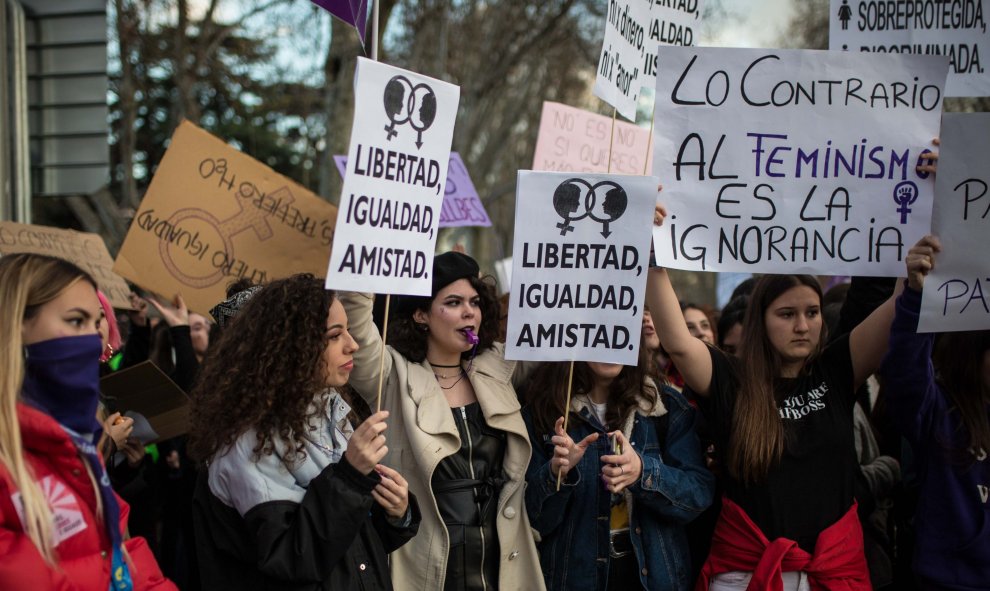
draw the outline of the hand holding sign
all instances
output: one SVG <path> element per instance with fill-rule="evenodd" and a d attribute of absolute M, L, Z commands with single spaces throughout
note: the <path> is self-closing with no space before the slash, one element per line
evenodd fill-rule
<path fill-rule="evenodd" d="M 180 294 L 176 294 L 171 305 L 161 303 L 155 298 L 150 299 L 151 304 L 154 306 L 169 327 L 182 326 L 189 325 L 189 312 L 184 300 Z"/>
<path fill-rule="evenodd" d="M 567 473 L 578 464 L 586 451 L 588 446 L 598 440 L 600 433 L 593 433 L 576 443 L 563 429 L 564 417 L 560 417 L 555 423 L 554 427 L 555 435 L 550 439 L 554 446 L 554 454 L 550 463 L 551 474 L 556 478 L 566 478 Z"/>
<path fill-rule="evenodd" d="M 935 268 L 935 256 L 941 249 L 941 243 L 936 237 L 928 235 L 924 237 L 909 249 L 906 260 L 908 287 L 917 291 L 922 292 L 926 276 Z"/>

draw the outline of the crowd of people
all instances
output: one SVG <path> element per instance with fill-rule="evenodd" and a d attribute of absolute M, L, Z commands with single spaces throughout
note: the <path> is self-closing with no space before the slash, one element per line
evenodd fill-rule
<path fill-rule="evenodd" d="M 208 318 L 189 311 L 180 295 L 169 302 L 135 297 L 122 327 L 92 277 L 66 261 L 37 254 L 0 257 L 0 418 L 0 589 L 185 589 L 650 590 L 987 589 L 990 585 L 990 461 L 990 332 L 916 334 L 921 289 L 941 247 L 935 237 L 924 237 L 905 256 L 905 281 L 860 278 L 824 294 L 819 277 L 767 274 L 744 283 L 721 312 L 680 302 L 663 267 L 649 271 L 639 364 L 515 362 L 505 359 L 504 323 L 494 285 L 469 255 L 452 251 L 434 257 L 431 297 L 394 296 L 384 344 L 372 294 L 329 292 L 315 276 L 296 275 L 262 285 L 234 284 Z M 136 419 L 100 397 L 100 376 L 150 359 L 192 398 L 189 434 L 148 446 L 136 434 Z M 667 211 L 658 205 L 654 223 L 662 223 Z"/>

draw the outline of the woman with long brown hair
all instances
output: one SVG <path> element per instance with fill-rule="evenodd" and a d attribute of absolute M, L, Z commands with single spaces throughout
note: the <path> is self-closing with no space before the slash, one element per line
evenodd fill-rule
<path fill-rule="evenodd" d="M 144 539 L 127 537 L 127 508 L 113 492 L 96 445 L 102 430 L 96 416 L 99 399 L 99 360 L 103 346 L 99 334 L 101 311 L 94 279 L 72 263 L 56 258 L 25 253 L 0 257 L 0 411 L 0 588 L 9 591 L 47 589 L 77 589 L 97 591 L 162 590 L 176 589 L 162 575 Z"/>
<path fill-rule="evenodd" d="M 854 495 L 856 463 L 853 433 L 853 412 L 856 390 L 878 367 L 886 348 L 893 312 L 892 297 L 850 332 L 828 343 L 821 315 L 822 291 L 815 277 L 796 275 L 766 275 L 757 280 L 744 321 L 744 340 L 735 359 L 691 336 L 686 327 L 666 270 L 659 268 L 650 271 L 647 297 L 662 343 L 683 374 L 687 387 L 701 398 L 725 469 L 725 498 L 710 553 L 698 583 L 698 589 L 728 589 L 763 588 L 806 589 L 809 584 L 831 588 L 870 589 Z M 660 223 L 667 212 L 659 206 L 655 217 Z"/>
<path fill-rule="evenodd" d="M 347 315 L 332 291 L 325 291 L 323 281 L 310 275 L 297 275 L 270 283 L 256 292 L 222 332 L 219 341 L 206 359 L 193 394 L 191 452 L 208 466 L 199 476 L 194 501 L 200 569 L 204 589 L 311 589 L 315 590 L 392 589 L 386 555 L 413 537 L 419 525 L 418 509 L 401 474 L 380 463 L 385 454 L 386 412 L 374 414 L 355 428 L 345 386 L 354 367 L 354 354 L 359 348 L 350 334 Z"/>
<path fill-rule="evenodd" d="M 898 299 L 890 340 L 890 349 L 880 368 L 886 409 L 898 429 L 911 443 L 919 492 L 914 524 L 917 536 L 912 567 L 925 588 L 964 590 L 985 588 L 990 582 L 990 412 L 990 330 L 936 334 L 917 332 L 922 290 L 929 270 L 934 267 L 940 244 L 935 238 L 915 247 L 909 254 L 922 263 L 917 271 L 908 276 L 905 290 Z"/>
<path fill-rule="evenodd" d="M 692 585 L 690 559 L 684 525 L 702 513 L 711 503 L 715 478 L 706 467 L 696 431 L 694 410 L 680 393 L 665 385 L 661 388 L 645 373 L 648 351 L 641 346 L 641 363 L 637 366 L 592 362 L 575 362 L 567 432 L 563 431 L 569 363 L 543 363 L 528 380 L 524 413 L 534 450 L 527 474 L 527 508 L 533 525 L 540 535 L 539 551 L 548 590 L 687 590 Z M 600 527 L 607 519 L 609 528 Z"/>

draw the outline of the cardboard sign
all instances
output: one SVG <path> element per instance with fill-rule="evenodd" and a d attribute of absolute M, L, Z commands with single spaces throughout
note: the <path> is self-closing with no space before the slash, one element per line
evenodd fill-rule
<path fill-rule="evenodd" d="M 515 224 L 506 348 L 506 359 L 541 361 L 584 360 L 636 365 L 650 249 L 650 235 L 658 181 L 656 177 L 518 171 Z"/>
<path fill-rule="evenodd" d="M 945 85 L 945 95 L 950 97 L 965 96 L 990 96 L 990 37 L 987 33 L 987 20 L 990 16 L 990 0 L 924 1 L 891 2 L 886 0 L 830 0 L 830 20 L 829 43 L 830 49 L 843 51 L 947 56 L 950 64 L 948 79 Z"/>
<path fill-rule="evenodd" d="M 115 308 L 132 309 L 129 299 L 130 288 L 120 276 L 113 272 L 113 260 L 101 236 L 96 234 L 36 225 L 28 225 L 11 222 L 0 222 L 0 255 L 20 253 L 31 253 L 47 255 L 64 259 L 70 261 L 90 274 Z"/>
<path fill-rule="evenodd" d="M 614 107 L 624 117 L 634 122 L 636 118 L 636 107 L 641 89 L 655 85 L 657 73 L 656 45 L 692 46 L 696 42 L 702 8 L 702 0 L 677 0 L 664 2 L 651 0 L 608 0 L 603 40 L 594 88 L 594 94 Z"/>
<path fill-rule="evenodd" d="M 327 266 L 327 250 L 333 239 L 336 208 L 299 185 L 188 122 L 183 122 L 177 129 L 128 232 L 114 266 L 116 272 L 144 288 L 169 298 L 180 292 L 191 310 L 207 315 L 210 308 L 224 299 L 227 285 L 246 276 L 257 284 L 303 272 L 322 276 Z"/>
<path fill-rule="evenodd" d="M 646 175 L 652 167 L 652 142 L 648 130 L 623 121 L 614 121 L 608 117 L 554 102 L 544 102 L 533 162 L 533 169 L 543 171 L 561 171 L 587 173 L 614 173 L 632 175 Z M 611 166 L 609 170 L 609 151 L 611 147 Z"/>
<path fill-rule="evenodd" d="M 439 223 L 439 228 L 472 226 L 491 227 L 491 221 L 475 188 L 465 165 L 460 155 L 456 152 L 451 152 L 446 177 L 443 201 Z M 343 155 L 334 155 L 333 159 L 342 177 L 346 175 L 346 167 L 347 157 Z"/>
<path fill-rule="evenodd" d="M 663 181 L 662 201 L 668 206 L 669 218 L 655 233 L 659 262 L 668 267 L 689 270 L 837 275 L 901 276 L 907 249 L 929 230 L 934 180 L 915 168 L 938 133 L 947 60 L 937 56 L 906 56 L 818 51 L 661 47 L 655 114 L 655 172 Z"/>
<path fill-rule="evenodd" d="M 459 98 L 459 88 L 448 83 L 359 57 L 355 77 L 355 112 L 334 241 L 325 283 L 328 288 L 413 295 L 429 295 L 433 287 L 430 275 L 443 203 L 453 131 Z"/>
<path fill-rule="evenodd" d="M 990 249 L 990 113 L 950 113 L 943 116 L 932 231 L 941 241 L 942 251 L 937 255 L 935 267 L 925 279 L 918 332 L 940 332 L 982 330 L 990 329 L 990 260 L 986 257 Z"/>
<path fill-rule="evenodd" d="M 100 383 L 101 391 L 108 400 L 108 407 L 123 414 L 136 413 L 144 417 L 157 437 L 156 441 L 168 439 L 187 433 L 190 428 L 190 399 L 176 384 L 151 361 L 145 361 L 134 366 L 105 376 Z"/>

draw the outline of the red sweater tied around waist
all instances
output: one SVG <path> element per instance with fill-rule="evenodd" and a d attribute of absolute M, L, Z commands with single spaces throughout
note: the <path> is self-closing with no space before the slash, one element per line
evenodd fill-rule
<path fill-rule="evenodd" d="M 783 572 L 802 571 L 807 573 L 812 591 L 870 591 L 871 587 L 864 551 L 863 536 L 855 501 L 845 515 L 820 533 L 816 543 L 814 554 L 810 554 L 798 546 L 797 542 L 784 538 L 769 541 L 760 529 L 736 503 L 725 497 L 713 537 L 711 551 L 695 586 L 695 591 L 707 591 L 714 576 L 728 572 L 753 572 L 747 591 L 783 591 L 783 582 L 781 576 Z"/>

